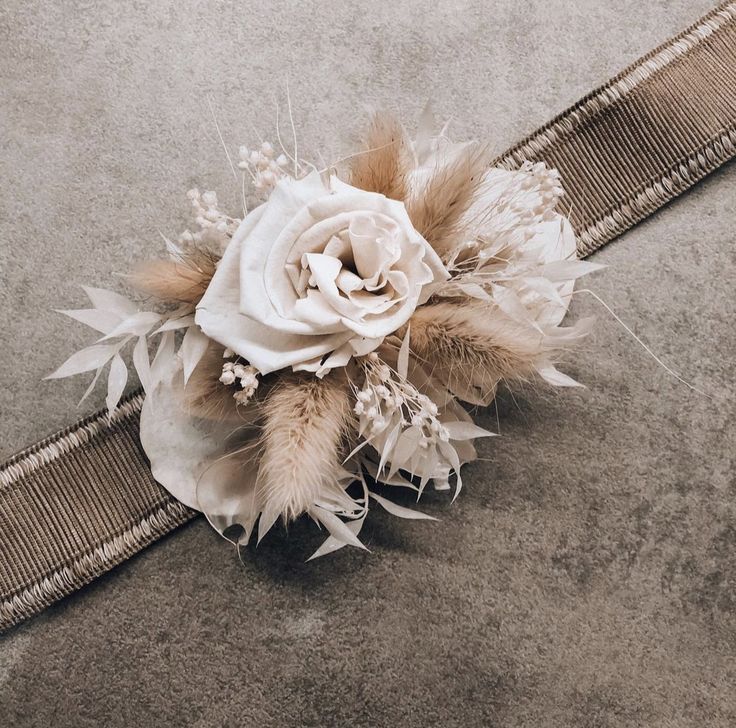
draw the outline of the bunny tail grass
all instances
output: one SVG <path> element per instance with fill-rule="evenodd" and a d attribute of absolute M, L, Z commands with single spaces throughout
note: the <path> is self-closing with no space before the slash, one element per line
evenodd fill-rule
<path fill-rule="evenodd" d="M 363 190 L 380 193 L 392 199 L 404 200 L 407 194 L 407 165 L 408 143 L 402 126 L 392 115 L 384 112 L 377 112 L 373 117 L 365 141 L 365 151 L 354 156 L 351 166 L 351 184 Z"/>
<path fill-rule="evenodd" d="M 436 167 L 428 181 L 419 194 L 411 195 L 407 202 L 407 210 L 414 226 L 430 244 L 442 259 L 447 260 L 460 242 L 466 227 L 464 220 L 484 182 L 490 159 L 486 148 L 482 145 L 474 143 L 468 145 L 452 160 Z"/>
<path fill-rule="evenodd" d="M 202 297 L 214 274 L 218 257 L 212 252 L 203 248 L 193 248 L 185 253 L 180 260 L 152 260 L 141 265 L 132 273 L 132 285 L 140 291 L 167 303 L 196 305 Z"/>
<path fill-rule="evenodd" d="M 259 476 L 266 511 L 280 513 L 287 522 L 302 514 L 319 501 L 325 489 L 331 489 L 336 483 L 349 433 L 353 430 L 349 383 L 343 376 L 333 374 L 321 379 L 313 377 L 282 377 L 273 387 L 261 405 L 262 418 L 261 439 L 262 453 Z"/>
<path fill-rule="evenodd" d="M 450 302 L 440 302 L 418 308 L 411 320 L 411 348 L 414 355 L 428 364 L 433 376 L 443 383 L 457 398 L 472 404 L 487 405 L 493 400 L 498 382 L 527 379 L 535 372 L 536 366 L 545 351 L 542 333 L 534 329 L 519 326 L 501 314 L 494 305 L 464 300 L 461 304 Z"/>
<path fill-rule="evenodd" d="M 238 406 L 233 396 L 234 387 L 224 385 L 218 380 L 222 372 L 224 347 L 212 342 L 194 370 L 185 388 L 186 403 L 191 414 L 204 419 L 224 421 L 242 421 L 245 407 Z"/>

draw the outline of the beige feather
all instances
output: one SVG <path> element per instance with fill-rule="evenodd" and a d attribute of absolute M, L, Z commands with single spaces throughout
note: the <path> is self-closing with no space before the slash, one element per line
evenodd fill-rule
<path fill-rule="evenodd" d="M 410 322 L 410 347 L 415 356 L 427 363 L 434 376 L 444 383 L 454 395 L 467 403 L 488 405 L 493 398 L 498 383 L 502 380 L 509 381 L 525 379 L 533 373 L 535 364 L 543 353 L 543 336 L 532 328 L 520 326 L 499 313 L 494 305 L 476 301 L 463 300 L 460 304 L 449 301 L 428 304 L 417 309 Z"/>
<path fill-rule="evenodd" d="M 363 190 L 380 193 L 392 199 L 404 200 L 407 194 L 407 169 L 408 143 L 402 126 L 396 118 L 385 112 L 379 112 L 374 115 L 365 140 L 365 151 L 354 156 L 351 166 L 351 184 Z"/>
<path fill-rule="evenodd" d="M 138 290 L 168 303 L 196 305 L 202 297 L 214 274 L 218 257 L 212 252 L 203 248 L 193 248 L 186 251 L 181 261 L 167 260 L 152 260 L 142 264 L 133 272 L 131 282 Z"/>
<path fill-rule="evenodd" d="M 438 165 L 424 187 L 406 201 L 407 210 L 414 226 L 444 260 L 448 259 L 459 244 L 463 242 L 462 238 L 467 229 L 464 218 L 471 208 L 476 196 L 484 182 L 484 177 L 490 162 L 488 151 L 483 145 L 473 143 L 468 145 L 446 164 Z"/>
<path fill-rule="evenodd" d="M 262 445 L 259 479 L 265 512 L 281 514 L 286 521 L 292 520 L 309 509 L 324 494 L 324 490 L 335 486 L 349 434 L 353 430 L 349 383 L 343 374 L 333 372 L 321 380 L 311 375 L 303 377 L 289 375 L 280 377 L 270 390 L 261 405 L 262 419 L 261 441 Z"/>

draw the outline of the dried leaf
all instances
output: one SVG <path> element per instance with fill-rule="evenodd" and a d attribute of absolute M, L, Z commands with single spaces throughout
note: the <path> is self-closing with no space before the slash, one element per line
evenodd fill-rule
<path fill-rule="evenodd" d="M 366 546 L 360 541 L 355 533 L 350 529 L 346 523 L 333 513 L 317 506 L 315 506 L 310 512 L 319 522 L 323 524 L 334 538 L 338 541 L 347 545 L 351 545 L 364 550 L 368 550 Z"/>
<path fill-rule="evenodd" d="M 342 548 L 347 545 L 344 541 L 341 541 L 331 535 L 323 543 L 306 561 L 309 561 L 334 552 Z M 345 525 L 357 537 L 361 530 L 365 520 L 365 515 L 359 519 L 347 522 Z"/>
<path fill-rule="evenodd" d="M 398 421 L 391 431 L 380 449 L 381 458 L 378 468 L 379 473 L 383 470 L 386 463 L 391 456 L 392 451 L 401 431 L 402 425 L 401 421 Z"/>
<path fill-rule="evenodd" d="M 142 336 L 138 340 L 133 351 L 133 363 L 137 372 L 140 382 L 147 395 L 151 392 L 151 380 L 150 363 L 148 351 L 148 343 L 146 338 Z"/>
<path fill-rule="evenodd" d="M 127 298 L 122 295 L 106 289 L 85 286 L 81 286 L 89 298 L 95 308 L 118 314 L 121 318 L 125 318 L 137 312 L 137 306 Z"/>
<path fill-rule="evenodd" d="M 118 344 L 96 344 L 79 351 L 71 356 L 55 371 L 44 379 L 55 379 L 67 377 L 102 367 L 115 355 L 118 349 Z"/>
<path fill-rule="evenodd" d="M 155 324 L 159 322 L 161 318 L 159 314 L 152 312 L 140 311 L 128 317 L 122 321 L 104 337 L 100 340 L 102 341 L 126 335 L 133 336 L 145 336 Z"/>
<path fill-rule="evenodd" d="M 194 325 L 195 321 L 194 315 L 189 315 L 181 317 L 169 319 L 153 333 L 156 334 L 190 327 Z"/>
<path fill-rule="evenodd" d="M 112 360 L 108 377 L 108 388 L 106 402 L 108 412 L 112 413 L 117 406 L 122 396 L 127 382 L 128 376 L 127 368 L 122 358 L 119 354 L 115 354 Z"/>
<path fill-rule="evenodd" d="M 375 500 L 386 510 L 393 515 L 401 518 L 413 520 L 437 520 L 436 518 L 427 514 L 401 506 L 370 491 L 370 496 Z"/>
<path fill-rule="evenodd" d="M 119 315 L 115 313 L 94 308 L 90 309 L 64 310 L 57 310 L 57 313 L 65 315 L 90 327 L 101 333 L 107 334 L 117 326 L 122 319 Z"/>
<path fill-rule="evenodd" d="M 172 366 L 175 359 L 175 335 L 173 331 L 167 331 L 162 336 L 151 367 L 151 388 L 155 389 L 157 385 L 163 378 Z"/>
<path fill-rule="evenodd" d="M 391 462 L 391 469 L 389 476 L 393 475 L 399 468 L 403 468 L 405 463 L 412 457 L 418 448 L 418 444 L 422 436 L 422 432 L 420 428 L 412 426 L 402 432 L 393 450 Z"/>
<path fill-rule="evenodd" d="M 582 387 L 585 386 L 565 374 L 556 369 L 552 364 L 547 366 L 541 367 L 537 370 L 540 375 L 545 381 L 554 386 L 567 387 Z"/>
<path fill-rule="evenodd" d="M 102 367 L 98 368 L 90 384 L 81 398 L 76 406 L 80 406 L 84 402 L 94 389 L 101 374 L 104 368 L 104 364 Z"/>
<path fill-rule="evenodd" d="M 184 382 L 186 384 L 195 368 L 206 352 L 210 339 L 196 326 L 191 326 L 187 331 L 182 342 L 179 352 L 182 359 L 184 371 Z"/>
<path fill-rule="evenodd" d="M 483 437 L 495 436 L 495 434 L 476 425 L 471 422 L 463 421 L 453 421 L 449 422 L 444 422 L 443 426 L 447 429 L 452 440 L 465 440 Z"/>

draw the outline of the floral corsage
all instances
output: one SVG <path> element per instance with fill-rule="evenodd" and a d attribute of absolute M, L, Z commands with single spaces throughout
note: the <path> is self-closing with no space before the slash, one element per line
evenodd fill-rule
<path fill-rule="evenodd" d="M 589 332 L 589 319 L 562 327 L 576 278 L 599 266 L 577 260 L 575 237 L 569 221 L 556 210 L 563 192 L 557 172 L 540 164 L 526 164 L 516 171 L 494 168 L 483 144 L 450 142 L 425 113 L 414 140 L 391 115 L 375 115 L 364 148 L 339 165 L 321 170 L 264 142 L 256 151 L 241 147 L 239 169 L 261 203 L 239 219 L 221 213 L 215 193 L 189 192 L 196 224 L 175 242 L 167 240 L 167 257 L 141 265 L 130 277 L 135 288 L 160 302 L 155 311 L 146 311 L 118 293 L 86 287 L 93 308 L 62 312 L 102 333 L 97 343 L 71 356 L 50 378 L 95 371 L 94 383 L 109 364 L 107 406 L 113 413 L 128 381 L 122 350 L 132 344 L 132 360 L 145 393 L 139 433 L 155 479 L 181 502 L 204 513 L 217 531 L 243 546 L 256 529 L 259 541 L 280 517 L 286 522 L 306 514 L 330 533 L 313 557 L 350 545 L 364 547 L 358 537 L 372 501 L 403 519 L 429 517 L 390 499 L 392 488 L 412 489 L 419 498 L 426 487 L 461 492 L 461 466 L 477 457 L 473 440 L 493 434 L 475 425 L 462 404 L 489 405 L 498 385 L 538 377 L 557 387 L 577 384 L 554 367 L 559 355 Z"/>

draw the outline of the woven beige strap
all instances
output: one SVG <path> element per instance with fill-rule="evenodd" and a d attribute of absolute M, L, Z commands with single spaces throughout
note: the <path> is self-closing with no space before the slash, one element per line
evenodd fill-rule
<path fill-rule="evenodd" d="M 722 4 L 691 28 L 638 61 L 505 154 L 498 163 L 512 169 L 527 161 L 543 160 L 561 171 L 581 256 L 589 254 L 648 215 L 733 156 L 736 149 L 736 2 Z M 126 400 L 112 418 L 101 412 L 19 454 L 0 468 L 0 630 L 19 622 L 101 575 L 195 515 L 154 482 L 138 438 L 138 418 L 143 396 L 137 394 Z"/>

